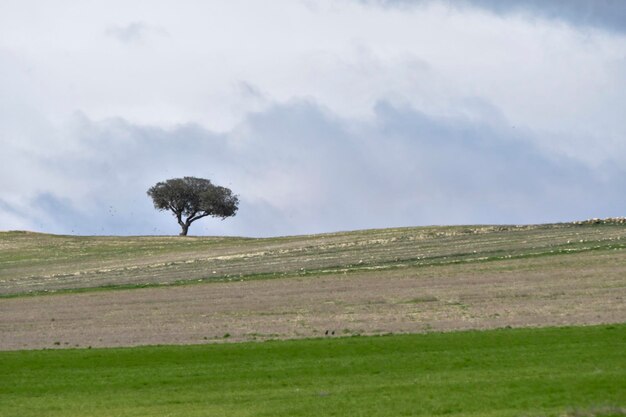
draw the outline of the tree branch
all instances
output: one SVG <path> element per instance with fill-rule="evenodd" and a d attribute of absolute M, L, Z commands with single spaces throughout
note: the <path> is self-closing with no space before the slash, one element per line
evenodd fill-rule
<path fill-rule="evenodd" d="M 202 212 L 196 215 L 197 214 L 195 214 L 187 219 L 187 220 L 189 223 L 189 224 L 194 221 L 199 219 L 210 215 L 210 213 L 206 212 Z"/>

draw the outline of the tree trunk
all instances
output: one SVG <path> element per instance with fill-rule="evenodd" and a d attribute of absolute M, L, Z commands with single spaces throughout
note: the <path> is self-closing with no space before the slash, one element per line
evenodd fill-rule
<path fill-rule="evenodd" d="M 180 234 L 178 235 L 181 236 L 187 236 L 188 230 L 190 225 L 182 223 L 184 224 L 181 224 L 181 229 L 182 229 Z"/>

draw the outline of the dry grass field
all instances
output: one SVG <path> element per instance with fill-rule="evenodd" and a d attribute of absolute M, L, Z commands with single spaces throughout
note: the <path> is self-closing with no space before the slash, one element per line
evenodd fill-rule
<path fill-rule="evenodd" d="M 469 226 L 386 229 L 305 236 L 262 239 L 193 237 L 93 237 L 49 235 L 25 232 L 0 232 L 0 295 L 98 287 L 131 287 L 160 284 L 176 284 L 187 281 L 231 281 L 245 279 L 372 271 L 385 272 L 391 270 L 430 266 L 456 265 L 563 255 L 577 255 L 590 252 L 614 253 L 626 248 L 626 226 L 622 224 L 581 225 L 556 224 L 533 226 Z"/>
<path fill-rule="evenodd" d="M 179 344 L 293 338 L 346 335 L 419 332 L 466 329 L 626 322 L 626 226 L 619 224 L 560 224 L 535 226 L 469 226 L 390 229 L 266 239 L 180 237 L 79 237 L 14 232 L 0 233 L 0 350 L 67 347 L 129 346 L 153 344 Z"/>

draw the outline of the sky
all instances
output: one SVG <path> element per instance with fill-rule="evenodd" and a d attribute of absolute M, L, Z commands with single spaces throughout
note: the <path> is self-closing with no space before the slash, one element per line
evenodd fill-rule
<path fill-rule="evenodd" d="M 36 1 L 0 1 L 0 229 L 88 235 L 178 234 L 179 227 L 170 213 L 156 211 L 145 191 L 155 183 L 171 178 L 196 175 L 232 189 L 241 198 L 238 214 L 225 220 L 206 218 L 191 225 L 192 235 L 278 236 L 370 228 L 458 224 L 525 224 L 569 221 L 597 217 L 626 216 L 626 2 L 619 0 L 453 0 L 274 0 L 270 2 L 182 0 Z"/>

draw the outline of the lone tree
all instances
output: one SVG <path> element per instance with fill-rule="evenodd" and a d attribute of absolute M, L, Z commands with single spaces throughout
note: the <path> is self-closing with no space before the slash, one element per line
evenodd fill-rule
<path fill-rule="evenodd" d="M 155 208 L 161 211 L 168 210 L 173 213 L 182 229 L 179 236 L 186 236 L 190 225 L 195 221 L 204 217 L 211 216 L 224 219 L 235 215 L 238 208 L 238 198 L 230 189 L 212 184 L 210 180 L 192 177 L 168 179 L 164 182 L 159 182 L 146 192 L 152 198 Z"/>

